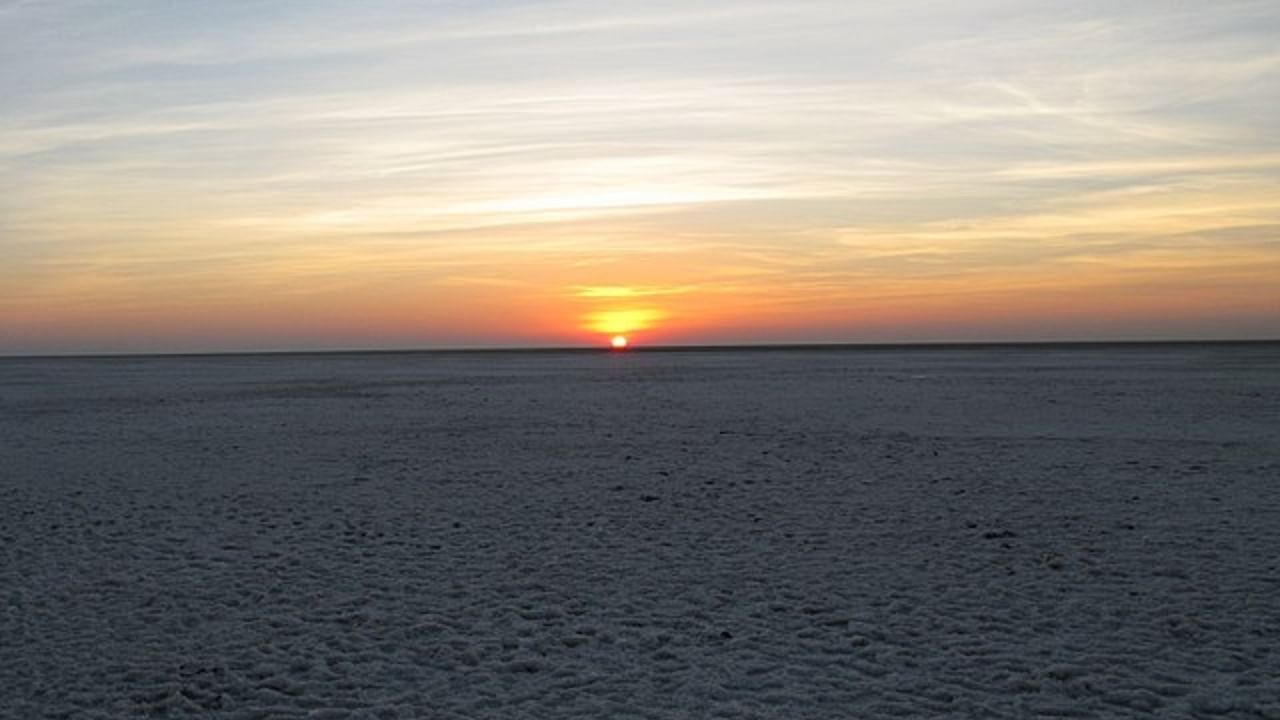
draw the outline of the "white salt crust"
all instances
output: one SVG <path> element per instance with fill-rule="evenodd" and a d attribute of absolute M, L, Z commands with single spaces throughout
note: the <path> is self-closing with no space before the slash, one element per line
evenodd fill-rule
<path fill-rule="evenodd" d="M 576 354 L 412 354 L 0 360 L 0 718 L 882 718 L 1181 717 L 1280 718 L 1280 345 L 1225 346 Z"/>

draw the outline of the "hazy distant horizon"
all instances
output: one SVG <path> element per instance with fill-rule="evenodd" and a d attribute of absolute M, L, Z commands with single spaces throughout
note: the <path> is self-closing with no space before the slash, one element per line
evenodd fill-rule
<path fill-rule="evenodd" d="M 851 350 L 957 350 L 981 348 L 1082 349 L 1117 347 L 1135 348 L 1168 346 L 1263 345 L 1280 343 L 1280 337 L 1234 338 L 1157 338 L 1139 339 L 1110 338 L 1100 339 L 941 340 L 862 342 L 820 341 L 703 343 L 634 345 L 621 353 L 722 351 Z M 247 348 L 179 350 L 79 351 L 41 353 L 0 353 L 0 359 L 123 358 L 226 356 L 307 355 L 453 354 L 524 353 L 608 353 L 619 352 L 600 344 L 594 345 L 506 345 L 369 347 Z"/>

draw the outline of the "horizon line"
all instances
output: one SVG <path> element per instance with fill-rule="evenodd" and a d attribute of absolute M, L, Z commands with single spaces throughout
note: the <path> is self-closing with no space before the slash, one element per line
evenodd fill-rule
<path fill-rule="evenodd" d="M 0 353 L 0 360 L 81 359 L 122 359 L 270 356 L 339 355 L 446 354 L 610 354 L 737 351 L 796 351 L 970 349 L 993 348 L 1094 348 L 1104 346 L 1262 345 L 1280 343 L 1280 338 L 1195 339 L 1180 338 L 1157 339 L 987 340 L 939 341 L 734 343 L 633 345 L 623 349 L 594 345 L 552 346 L 492 346 L 389 348 L 345 348 L 175 351 L 28 353 L 10 354 Z"/>

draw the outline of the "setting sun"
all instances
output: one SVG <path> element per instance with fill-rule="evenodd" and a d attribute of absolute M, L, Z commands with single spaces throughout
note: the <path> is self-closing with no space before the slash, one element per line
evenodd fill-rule
<path fill-rule="evenodd" d="M 610 343 L 612 348 L 619 350 L 624 349 L 628 346 L 629 342 L 626 336 L 620 335 L 616 335 L 611 338 Z"/>

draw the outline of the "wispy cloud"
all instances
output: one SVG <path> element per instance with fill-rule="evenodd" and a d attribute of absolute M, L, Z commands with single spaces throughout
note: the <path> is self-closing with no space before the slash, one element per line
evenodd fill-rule
<path fill-rule="evenodd" d="M 682 294 L 692 292 L 697 288 L 690 286 L 664 287 L 646 286 L 586 286 L 575 288 L 574 296 L 579 298 L 602 299 L 625 299 Z"/>

